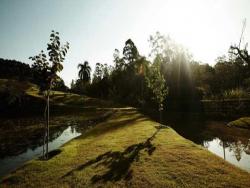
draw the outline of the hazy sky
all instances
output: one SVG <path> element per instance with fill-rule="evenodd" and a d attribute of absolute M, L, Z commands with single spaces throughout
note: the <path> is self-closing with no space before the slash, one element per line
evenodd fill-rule
<path fill-rule="evenodd" d="M 125 41 L 130 38 L 134 41 L 141 54 L 148 56 L 149 50 L 149 45 L 148 41 L 149 35 L 159 31 L 163 34 L 170 35 L 170 37 L 187 47 L 197 61 L 199 60 L 205 63 L 214 64 L 214 60 L 219 56 L 227 53 L 230 44 L 238 43 L 241 31 L 243 18 L 247 18 L 247 26 L 245 32 L 244 42 L 250 41 L 250 0 L 244 0 L 146 0 L 41 0 L 0 0 L 0 58 L 14 59 L 29 63 L 28 57 L 38 54 L 42 49 L 46 50 L 46 45 L 49 40 L 50 31 L 54 29 L 59 32 L 62 40 L 70 42 L 70 49 L 67 55 L 61 75 L 68 85 L 72 79 L 77 78 L 77 64 L 85 60 L 89 61 L 93 69 L 96 62 L 107 63 L 111 63 L 113 59 L 113 53 L 115 48 L 122 50 Z"/>

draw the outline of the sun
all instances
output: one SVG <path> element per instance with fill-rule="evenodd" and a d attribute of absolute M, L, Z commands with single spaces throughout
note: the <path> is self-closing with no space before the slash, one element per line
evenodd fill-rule
<path fill-rule="evenodd" d="M 166 34 L 188 49 L 193 55 L 195 59 L 205 61 L 204 63 L 214 64 L 214 58 L 219 56 L 226 52 L 233 40 L 231 36 L 235 33 L 229 29 L 233 25 L 228 21 L 229 13 L 227 7 L 223 6 L 221 2 L 212 0 L 208 1 L 200 1 L 196 0 L 184 1 L 180 0 L 174 1 L 171 0 L 167 1 L 162 0 L 155 3 L 150 1 L 147 5 L 152 11 L 150 17 L 145 18 L 143 25 L 147 25 L 148 33 L 159 31 L 163 34 Z"/>

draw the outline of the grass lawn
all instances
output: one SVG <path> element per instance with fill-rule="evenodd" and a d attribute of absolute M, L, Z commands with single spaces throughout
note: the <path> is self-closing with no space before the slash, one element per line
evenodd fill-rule
<path fill-rule="evenodd" d="M 21 82 L 14 80 L 0 79 L 0 93 L 5 91 L 8 88 L 14 96 L 17 93 L 24 93 L 24 95 L 30 97 L 29 99 L 23 108 L 17 110 L 17 112 L 27 111 L 23 117 L 22 113 L 16 118 L 12 117 L 12 113 L 6 118 L 4 114 L 1 114 L 0 121 L 0 144 L 0 156 L 3 157 L 7 155 L 14 155 L 24 151 L 27 147 L 36 143 L 42 144 L 42 139 L 44 132 L 45 121 L 43 116 L 45 104 L 44 96 L 39 95 L 39 91 L 37 86 L 28 82 Z M 50 122 L 50 131 L 52 134 L 54 130 L 62 129 L 69 125 L 77 124 L 79 127 L 84 129 L 100 121 L 105 114 L 113 111 L 114 104 L 111 102 L 70 93 L 66 93 L 58 91 L 52 91 L 50 99 L 51 104 L 50 113 L 51 111 Z M 37 106 L 32 105 L 37 102 L 39 102 Z M 37 112 L 33 114 L 32 111 L 36 111 Z M 93 124 L 89 125 L 91 121 Z M 38 108 L 38 111 L 35 110 Z"/>
<path fill-rule="evenodd" d="M 47 161 L 42 161 L 38 159 L 34 159 L 3 179 L 0 186 L 37 187 L 124 187 L 249 187 L 250 183 L 250 174 L 232 165 L 190 141 L 185 139 L 176 133 L 173 129 L 165 127 L 161 127 L 155 122 L 134 110 L 119 110 L 109 118 L 84 134 L 68 143 L 59 149 L 62 151 Z"/>
<path fill-rule="evenodd" d="M 10 96 L 6 98 L 6 97 L 0 99 L 0 106 L 2 101 L 4 107 L 0 108 L 0 117 L 7 117 L 11 118 L 15 116 L 20 117 L 28 116 L 33 117 L 39 115 L 39 116 L 43 115 L 46 102 L 44 96 L 39 94 L 38 86 L 29 82 L 22 82 L 14 80 L 0 79 L 0 98 L 2 93 L 8 91 L 10 94 Z M 108 101 L 98 99 L 76 94 L 69 93 L 65 93 L 60 91 L 51 91 L 50 100 L 51 109 L 50 111 L 52 115 L 64 115 L 75 114 L 83 111 L 88 113 L 90 111 L 103 110 L 103 108 L 108 108 L 121 107 L 121 105 Z M 13 102 L 8 105 L 9 100 Z"/>
<path fill-rule="evenodd" d="M 240 118 L 236 120 L 229 123 L 228 122 L 228 126 L 232 126 L 241 128 L 245 128 L 250 129 L 250 117 L 243 117 L 241 118 Z"/>

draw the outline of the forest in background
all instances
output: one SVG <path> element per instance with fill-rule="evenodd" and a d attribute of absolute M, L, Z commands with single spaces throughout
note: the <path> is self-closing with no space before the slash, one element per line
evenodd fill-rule
<path fill-rule="evenodd" d="M 250 62 L 246 44 L 243 49 L 239 46 L 230 46 L 227 54 L 217 58 L 214 66 L 195 61 L 187 50 L 167 36 L 161 35 L 158 31 L 154 36 L 150 36 L 149 42 L 151 46 L 151 52 L 148 58 L 140 55 L 139 51 L 133 41 L 129 38 L 125 43 L 125 45 L 121 52 L 117 48 L 113 54 L 114 60 L 114 65 L 97 63 L 93 75 L 92 81 L 89 79 L 82 79 L 72 80 L 71 86 L 71 90 L 78 93 L 81 93 L 100 98 L 113 100 L 127 104 L 140 107 L 145 106 L 155 106 L 157 102 L 150 87 L 148 87 L 147 78 L 155 75 L 150 74 L 157 67 L 163 77 L 166 88 L 168 92 L 164 99 L 163 105 L 169 109 L 174 106 L 174 108 L 188 110 L 196 106 L 197 102 L 203 99 L 219 100 L 228 99 L 250 98 Z"/>
<path fill-rule="evenodd" d="M 195 61 L 190 53 L 185 48 L 178 44 L 168 36 L 164 36 L 158 32 L 149 38 L 151 49 L 149 57 L 142 56 L 133 41 L 129 38 L 125 43 L 125 47 L 120 51 L 116 48 L 113 55 L 113 64 L 101 63 L 97 62 L 91 79 L 91 68 L 86 60 L 83 64 L 79 64 L 79 78 L 72 81 L 70 89 L 64 84 L 63 79 L 59 78 L 54 86 L 53 90 L 68 91 L 75 93 L 82 94 L 109 100 L 138 107 L 152 107 L 157 108 L 158 102 L 153 89 L 158 89 L 150 87 L 149 80 L 154 80 L 158 81 L 160 76 L 164 84 L 158 87 L 165 88 L 166 92 L 163 96 L 162 103 L 164 107 L 169 109 L 173 108 L 188 111 L 194 109 L 202 99 L 229 99 L 250 98 L 250 65 L 249 56 L 246 44 L 243 48 L 239 45 L 230 46 L 228 54 L 218 57 L 214 66 Z M 37 69 L 37 65 L 33 64 L 31 65 L 13 60 L 0 59 L 0 79 L 11 79 L 29 82 L 40 85 L 43 79 L 41 74 Z M 12 91 L 4 91 L 7 93 Z"/>

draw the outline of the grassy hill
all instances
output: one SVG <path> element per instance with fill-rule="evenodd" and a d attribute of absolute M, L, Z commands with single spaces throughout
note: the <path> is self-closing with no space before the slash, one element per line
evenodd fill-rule
<path fill-rule="evenodd" d="M 77 121 L 81 126 L 85 126 L 83 122 L 100 117 L 105 113 L 112 110 L 113 115 L 107 119 L 101 119 L 102 121 L 93 128 L 89 130 L 79 137 L 71 141 L 59 149 L 56 155 L 47 161 L 36 159 L 30 161 L 20 168 L 5 177 L 1 180 L 0 187 L 93 187 L 249 187 L 250 183 L 250 174 L 232 165 L 203 148 L 184 138 L 179 135 L 170 127 L 164 127 L 132 108 L 115 105 L 110 102 L 73 94 L 60 92 L 55 91 L 52 95 L 53 112 L 57 111 L 60 115 L 51 117 L 52 126 L 60 126 L 61 122 L 73 121 Z M 23 140 L 20 136 L 28 137 L 33 136 L 40 126 L 30 124 L 25 127 L 19 127 L 23 133 L 21 135 L 19 130 L 8 127 L 0 127 L 1 139 L 4 143 L 7 134 L 9 140 L 13 141 Z M 39 94 L 36 86 L 28 83 L 27 85 L 18 83 L 14 81 L 14 88 L 23 87 L 21 89 L 25 91 L 25 95 L 33 97 L 38 100 L 43 100 Z M 1 79 L 1 88 L 3 88 L 7 81 Z"/>
<path fill-rule="evenodd" d="M 228 122 L 228 126 L 232 126 L 242 128 L 250 129 L 250 117 L 243 117 L 241 118 L 240 118 L 236 120 L 232 121 L 229 123 Z"/>
<path fill-rule="evenodd" d="M 43 110 L 45 105 L 45 101 L 42 96 L 38 94 L 39 92 L 38 88 L 36 85 L 26 81 L 22 82 L 14 80 L 4 79 L 0 79 L 0 113 L 1 111 L 0 116 L 11 116 L 9 117 L 18 116 L 22 116 L 25 114 L 30 114 L 32 115 L 37 114 L 41 114 Z"/>
<path fill-rule="evenodd" d="M 0 79 L 0 122 L 0 158 L 5 156 L 18 154 L 24 151 L 28 147 L 33 147 L 33 145 L 42 145 L 43 140 L 44 128 L 45 123 L 44 118 L 44 114 L 45 100 L 43 96 L 39 95 L 39 91 L 37 86 L 28 82 L 21 82 L 14 80 Z M 57 91 L 52 91 L 51 100 L 51 106 L 50 110 L 51 114 L 50 119 L 50 132 L 65 128 L 65 126 L 73 124 L 83 125 L 84 130 L 88 124 L 90 127 L 89 122 L 95 122 L 102 120 L 102 118 L 106 113 L 110 113 L 114 110 L 109 106 L 115 107 L 111 102 L 70 93 L 65 93 Z M 14 97 L 13 103 L 9 104 L 5 101 L 10 100 L 9 97 Z M 1 96 L 1 93 L 5 93 L 7 91 L 9 95 Z M 19 102 L 19 97 L 21 98 L 20 105 Z"/>
<path fill-rule="evenodd" d="M 22 82 L 14 80 L 0 79 L 0 100 L 1 98 L 0 105 L 0 116 L 10 116 L 8 117 L 19 116 L 39 115 L 43 114 L 45 106 L 45 99 L 43 95 L 39 94 L 38 86 L 34 84 L 27 82 Z M 74 113 L 78 111 L 80 107 L 82 110 L 86 109 L 91 110 L 95 110 L 96 108 L 113 107 L 119 107 L 120 105 L 115 104 L 110 101 L 106 101 L 70 93 L 66 93 L 58 91 L 52 91 L 50 96 L 51 112 L 53 114 L 63 114 Z"/>
<path fill-rule="evenodd" d="M 27 163 L 21 168 L 17 170 L 3 179 L 2 185 L 26 187 L 131 187 L 249 187 L 250 183 L 250 174 L 232 165 L 192 142 L 185 139 L 179 135 L 172 129 L 168 127 L 162 127 L 157 123 L 132 109 L 121 109 L 108 119 L 101 123 L 91 130 L 60 148 L 59 154 L 46 161 L 35 159 Z"/>

